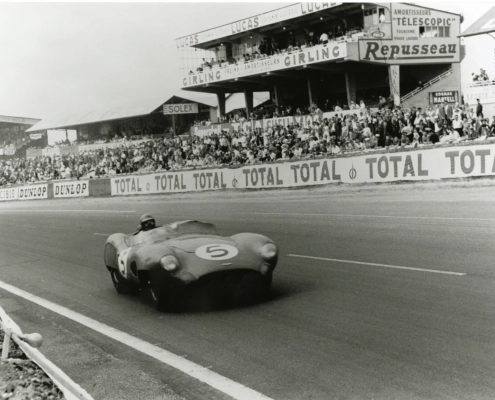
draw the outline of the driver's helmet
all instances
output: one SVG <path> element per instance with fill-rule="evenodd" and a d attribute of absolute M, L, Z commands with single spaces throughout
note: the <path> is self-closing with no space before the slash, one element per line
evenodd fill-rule
<path fill-rule="evenodd" d="M 140 218 L 140 220 L 141 230 L 145 231 L 156 228 L 155 227 L 155 220 L 153 216 L 149 214 L 143 214 Z"/>

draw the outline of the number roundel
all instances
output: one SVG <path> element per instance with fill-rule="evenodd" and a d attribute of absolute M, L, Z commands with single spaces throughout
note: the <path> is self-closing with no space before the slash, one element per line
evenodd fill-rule
<path fill-rule="evenodd" d="M 226 260 L 235 257 L 238 253 L 238 249 L 234 246 L 223 244 L 209 244 L 198 247 L 195 251 L 195 254 L 199 257 L 203 259 L 210 260 Z"/>

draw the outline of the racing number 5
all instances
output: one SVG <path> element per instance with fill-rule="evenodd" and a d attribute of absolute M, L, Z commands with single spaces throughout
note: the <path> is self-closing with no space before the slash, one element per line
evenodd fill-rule
<path fill-rule="evenodd" d="M 223 246 L 216 244 L 218 245 L 210 245 L 206 247 L 206 252 L 208 255 L 209 253 L 212 258 L 218 258 L 223 257 L 229 254 L 229 251 L 224 248 L 220 248 Z"/>
<path fill-rule="evenodd" d="M 200 258 L 207 260 L 224 260 L 234 258 L 238 253 L 238 249 L 233 246 L 225 244 L 217 244 L 211 243 L 199 247 L 195 250 L 195 254 Z"/>

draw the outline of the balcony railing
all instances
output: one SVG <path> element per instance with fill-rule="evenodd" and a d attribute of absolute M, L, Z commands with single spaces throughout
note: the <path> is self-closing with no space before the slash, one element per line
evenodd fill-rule
<path fill-rule="evenodd" d="M 405 95 L 401 98 L 401 103 L 409 99 L 418 93 L 433 85 L 452 73 L 452 69 L 450 69 L 437 76 L 411 92 Z"/>

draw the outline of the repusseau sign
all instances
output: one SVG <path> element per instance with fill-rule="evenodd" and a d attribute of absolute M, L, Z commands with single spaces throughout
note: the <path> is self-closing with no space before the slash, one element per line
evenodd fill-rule
<path fill-rule="evenodd" d="M 456 14 L 429 9 L 411 4 L 397 3 L 391 3 L 391 24 L 392 38 L 382 40 L 376 37 L 359 40 L 359 57 L 361 61 L 390 64 L 404 64 L 445 63 L 460 62 L 460 41 L 458 37 L 460 33 L 460 16 Z"/>
<path fill-rule="evenodd" d="M 444 62 L 451 63 L 460 61 L 460 43 L 459 39 L 431 39 L 427 42 L 409 42 L 394 40 L 359 40 L 359 56 L 361 61 L 390 64 L 408 64 L 431 63 L 439 63 Z"/>

